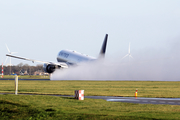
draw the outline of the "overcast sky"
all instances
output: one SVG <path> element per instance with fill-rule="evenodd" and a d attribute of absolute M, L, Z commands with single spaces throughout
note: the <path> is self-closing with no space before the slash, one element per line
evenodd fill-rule
<path fill-rule="evenodd" d="M 134 58 L 140 58 L 142 53 L 146 54 L 148 59 L 154 59 L 147 56 L 152 55 L 156 52 L 155 56 L 158 57 L 158 52 L 168 57 L 174 45 L 176 46 L 176 50 L 180 50 L 178 46 L 180 39 L 180 0 L 74 0 L 68 0 L 64 1 L 56 0 L 0 0 L 0 45 L 1 43 L 0 55 L 1 59 L 5 59 L 7 51 L 5 45 L 6 43 L 12 52 L 19 52 L 15 55 L 33 59 L 49 61 L 56 61 L 56 56 L 60 50 L 65 49 L 75 50 L 79 52 L 87 54 L 91 56 L 97 57 L 103 40 L 106 33 L 109 34 L 107 50 L 107 57 L 122 57 L 127 54 L 129 41 L 131 44 L 131 53 Z M 31 62 L 26 62 L 22 60 L 12 59 L 12 64 L 17 64 L 21 62 L 33 65 Z M 151 53 L 148 51 L 154 51 Z"/>

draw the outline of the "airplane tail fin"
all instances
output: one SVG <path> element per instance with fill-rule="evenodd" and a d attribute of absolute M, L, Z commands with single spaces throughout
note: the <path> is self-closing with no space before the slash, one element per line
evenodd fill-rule
<path fill-rule="evenodd" d="M 107 44 L 108 34 L 106 34 L 104 40 L 100 51 L 99 58 L 104 58 L 105 56 L 106 48 Z"/>

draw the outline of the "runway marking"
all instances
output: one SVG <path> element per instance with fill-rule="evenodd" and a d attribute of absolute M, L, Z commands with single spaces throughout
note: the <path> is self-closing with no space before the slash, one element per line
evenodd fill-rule
<path fill-rule="evenodd" d="M 147 100 L 143 100 L 142 102 L 149 102 Z"/>
<path fill-rule="evenodd" d="M 167 102 L 161 101 L 158 103 L 165 103 Z"/>
<path fill-rule="evenodd" d="M 173 98 L 175 99 L 169 98 L 149 98 L 148 99 L 153 100 L 171 100 L 175 101 L 180 100 L 180 98 Z M 138 98 L 139 99 L 146 99 L 148 98 Z"/>
<path fill-rule="evenodd" d="M 155 101 L 149 101 L 152 102 L 157 102 Z"/>
<path fill-rule="evenodd" d="M 130 101 L 139 102 L 141 100 L 129 99 L 106 99 L 106 101 Z"/>

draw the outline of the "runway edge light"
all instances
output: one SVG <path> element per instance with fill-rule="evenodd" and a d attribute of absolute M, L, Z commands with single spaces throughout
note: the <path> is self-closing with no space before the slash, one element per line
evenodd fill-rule
<path fill-rule="evenodd" d="M 136 97 L 137 97 L 137 93 L 138 89 L 136 89 L 135 96 Z"/>

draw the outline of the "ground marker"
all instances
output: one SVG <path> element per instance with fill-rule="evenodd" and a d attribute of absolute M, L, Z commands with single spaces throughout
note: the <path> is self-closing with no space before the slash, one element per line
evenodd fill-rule
<path fill-rule="evenodd" d="M 18 90 L 18 76 L 16 74 L 15 79 L 15 93 L 17 96 Z"/>
<path fill-rule="evenodd" d="M 84 100 L 84 90 L 75 90 L 75 99 L 82 100 Z"/>

